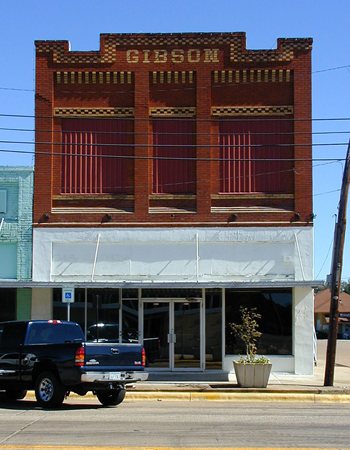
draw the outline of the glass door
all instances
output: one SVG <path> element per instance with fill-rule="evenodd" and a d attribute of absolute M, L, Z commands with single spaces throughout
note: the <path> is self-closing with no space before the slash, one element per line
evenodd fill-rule
<path fill-rule="evenodd" d="M 200 326 L 200 302 L 180 302 L 177 301 L 173 303 L 174 308 L 174 333 L 175 337 L 174 341 L 174 369 L 201 369 L 201 352 L 200 337 L 201 333 Z"/>
<path fill-rule="evenodd" d="M 170 369 L 169 329 L 170 321 L 170 302 L 148 301 L 143 303 L 143 343 L 145 348 L 147 360 L 147 367 L 149 368 Z"/>
<path fill-rule="evenodd" d="M 148 369 L 181 370 L 199 370 L 202 368 L 201 333 L 201 300 L 192 301 L 167 299 L 158 299 L 150 300 L 148 299 L 143 301 L 143 341 L 146 352 L 147 362 Z"/>

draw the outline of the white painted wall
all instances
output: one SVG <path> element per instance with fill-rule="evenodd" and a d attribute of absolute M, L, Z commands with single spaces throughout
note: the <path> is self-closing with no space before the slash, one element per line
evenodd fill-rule
<path fill-rule="evenodd" d="M 32 288 L 32 302 L 31 315 L 31 319 L 42 319 L 40 320 L 52 319 L 53 308 L 52 301 L 52 293 L 54 291 L 50 288 Z"/>
<path fill-rule="evenodd" d="M 312 289 L 308 288 L 294 288 L 293 292 L 294 296 L 293 300 L 294 304 L 294 317 L 293 322 L 294 328 L 293 332 L 294 340 L 294 345 L 295 365 L 294 370 L 296 374 L 308 375 L 312 375 L 314 369 L 313 350 L 314 316 L 314 294 Z"/>
<path fill-rule="evenodd" d="M 94 229 L 77 228 L 33 229 L 33 281 L 42 281 L 85 282 L 92 281 L 114 282 L 121 281 L 169 282 L 176 281 L 222 282 L 229 281 L 303 281 L 312 280 L 313 242 L 312 228 L 274 228 L 237 228 L 233 229 L 221 228 L 178 228 Z"/>

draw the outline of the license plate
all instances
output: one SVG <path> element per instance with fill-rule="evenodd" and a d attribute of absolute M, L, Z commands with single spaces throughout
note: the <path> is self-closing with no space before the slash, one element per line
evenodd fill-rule
<path fill-rule="evenodd" d="M 110 373 L 109 375 L 109 379 L 112 380 L 121 380 L 121 373 Z"/>

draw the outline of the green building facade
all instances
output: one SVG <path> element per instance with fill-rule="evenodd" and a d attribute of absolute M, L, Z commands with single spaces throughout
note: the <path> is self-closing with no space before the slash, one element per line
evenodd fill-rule
<path fill-rule="evenodd" d="M 23 287 L 23 282 L 31 280 L 32 264 L 32 213 L 33 191 L 33 167 L 20 167 L 0 166 L 0 320 L 29 319 L 31 315 L 31 289 Z"/>

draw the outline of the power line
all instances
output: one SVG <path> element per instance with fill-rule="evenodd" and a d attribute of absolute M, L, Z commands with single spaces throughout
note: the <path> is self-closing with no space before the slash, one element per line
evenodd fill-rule
<path fill-rule="evenodd" d="M 141 121 L 164 121 L 169 119 L 173 121 L 200 122 L 251 122 L 260 121 L 305 122 L 330 121 L 350 121 L 350 117 L 341 117 L 319 118 L 302 118 L 268 117 L 265 116 L 257 118 L 257 116 L 252 115 L 252 116 L 240 117 L 238 118 L 226 116 L 217 117 L 217 115 L 207 119 L 201 119 L 194 117 L 154 117 L 150 116 L 146 118 L 130 117 L 85 117 L 74 117 L 79 119 L 94 120 L 115 120 Z M 52 115 L 42 116 L 38 115 L 10 114 L 0 113 L 0 117 L 24 118 L 37 119 L 62 119 L 73 118 L 67 116 L 65 117 Z"/>
<path fill-rule="evenodd" d="M 140 184 L 136 182 L 135 184 L 127 186 L 119 186 L 115 185 L 111 186 L 104 185 L 103 188 L 106 189 L 117 189 L 122 188 L 125 190 L 133 189 L 139 187 L 145 188 L 150 185 L 147 183 Z M 262 172 L 254 175 L 254 179 L 260 176 L 274 175 L 278 174 L 291 172 L 295 172 L 294 168 L 289 169 L 276 171 Z M 339 189 L 334 190 L 313 194 L 310 195 L 296 196 L 292 200 L 297 200 L 309 198 L 333 193 L 341 191 Z M 197 184 L 197 180 L 192 180 L 190 181 L 172 182 L 166 183 L 162 183 L 162 187 L 170 186 L 189 185 Z M 220 177 L 217 178 L 218 181 L 225 181 L 242 179 L 245 177 L 244 176 Z M 312 167 L 316 167 L 324 165 L 324 164 L 317 164 Z M 333 161 L 331 162 L 327 162 L 326 164 L 331 164 L 337 161 Z M 106 194 L 106 192 L 102 192 L 98 194 Z"/>
<path fill-rule="evenodd" d="M 146 144 L 124 143 L 96 143 L 74 142 L 32 141 L 14 141 L 0 140 L 0 144 L 39 145 L 68 146 L 71 147 L 80 147 L 80 146 L 93 148 L 106 147 L 131 148 L 143 148 L 147 147 L 160 148 L 193 149 L 191 148 L 221 148 L 225 149 L 230 148 L 250 148 L 283 147 L 306 147 L 343 146 L 348 144 L 346 143 L 304 143 L 300 144 L 290 143 L 277 143 L 255 144 L 235 144 L 231 143 L 213 144 L 176 144 L 178 143 L 160 144 L 155 143 L 151 144 L 145 143 Z"/>
<path fill-rule="evenodd" d="M 320 73 L 325 72 L 337 70 L 346 68 L 350 68 L 350 65 L 343 65 L 345 66 L 332 67 L 332 68 L 317 70 L 318 71 L 313 71 L 312 74 Z"/>
<path fill-rule="evenodd" d="M 92 133 L 95 135 L 124 135 L 153 136 L 154 134 L 161 135 L 169 135 L 192 136 L 213 136 L 213 133 L 180 132 L 153 132 L 153 131 L 142 133 L 144 132 L 122 131 L 97 131 L 75 130 L 64 131 L 62 130 L 43 130 L 38 128 L 34 129 L 24 128 L 16 128 L 0 127 L 0 131 L 32 132 L 49 133 L 57 133 L 61 134 L 68 133 Z M 282 132 L 277 131 L 275 132 L 249 132 L 250 136 L 258 135 L 267 136 L 271 135 L 272 136 L 279 135 L 283 136 L 306 135 L 322 135 L 345 134 L 349 135 L 350 131 L 331 131 L 309 132 L 298 131 Z"/>
<path fill-rule="evenodd" d="M 334 235 L 333 233 L 333 238 L 330 243 L 326 256 L 320 269 L 316 277 L 317 280 L 318 278 L 318 277 L 323 269 L 323 268 L 325 264 L 328 259 L 329 254 L 334 242 Z M 336 190 L 339 191 L 340 191 L 340 189 Z"/>
<path fill-rule="evenodd" d="M 68 153 L 44 151 L 24 150 L 0 149 L 0 152 L 7 153 L 36 155 L 57 156 L 67 156 L 89 158 L 111 158 L 120 159 L 143 160 L 173 160 L 196 161 L 233 161 L 232 157 L 228 159 L 224 158 L 194 157 L 156 156 L 146 156 L 124 155 L 108 155 L 104 154 L 96 155 L 85 155 L 74 153 Z M 239 161 L 251 161 L 262 162 L 266 161 L 277 162 L 277 161 L 284 162 L 338 162 L 345 161 L 345 158 L 264 158 L 263 159 L 253 158 L 240 158 Z"/>
<path fill-rule="evenodd" d="M 313 196 L 316 196 L 328 194 L 338 192 L 342 189 L 336 189 L 334 190 L 328 191 L 318 194 L 313 194 Z"/>
<path fill-rule="evenodd" d="M 15 88 L 11 87 L 0 87 L 0 90 L 14 91 L 29 92 L 33 92 L 36 90 L 32 89 Z"/>
<path fill-rule="evenodd" d="M 291 169 L 277 170 L 265 172 L 261 172 L 254 174 L 254 178 L 262 176 L 274 175 L 278 175 L 282 173 L 295 172 L 295 168 L 289 168 Z M 243 179 L 245 176 L 243 175 L 239 176 L 235 175 L 230 177 L 217 177 L 218 181 L 226 181 Z M 162 183 L 162 186 L 170 186 L 190 184 L 196 183 L 196 181 L 182 181 L 177 183 L 173 182 L 169 183 Z M 137 186 L 142 186 L 137 183 L 129 186 L 104 186 L 105 189 L 114 189 L 121 188 L 126 189 L 131 189 Z M 319 167 L 325 165 L 334 164 L 339 161 L 327 161 L 329 162 L 318 164 L 313 164 L 313 168 Z M 322 195 L 337 192 L 340 190 L 338 189 L 318 194 L 314 194 L 314 196 Z M 142 187 L 146 186 L 144 183 Z M 301 198 L 306 198 L 305 196 Z"/>

